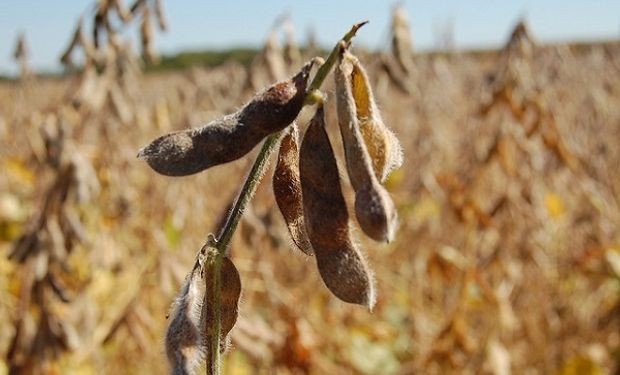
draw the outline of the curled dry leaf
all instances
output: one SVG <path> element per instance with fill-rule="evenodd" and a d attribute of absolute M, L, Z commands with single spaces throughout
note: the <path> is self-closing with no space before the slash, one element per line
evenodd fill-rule
<path fill-rule="evenodd" d="M 300 72 L 290 79 L 275 84 L 265 90 L 260 92 L 247 104 L 237 112 L 215 120 L 200 128 L 176 132 L 157 138 L 139 152 L 138 157 L 144 159 L 156 171 L 164 175 L 175 176 L 188 175 L 199 172 L 210 167 L 238 159 L 247 153 L 268 135 L 284 128 L 294 121 L 302 107 L 310 71 L 315 61 L 311 60 L 303 66 Z"/>
<path fill-rule="evenodd" d="M 309 238 L 315 254 L 319 271 L 323 280 L 332 293 L 345 302 L 360 304 L 372 308 L 375 301 L 375 294 L 371 271 L 352 239 L 346 204 L 341 190 L 339 174 L 334 153 L 325 130 L 324 111 L 320 105 L 304 136 L 300 152 L 300 172 L 305 219 Z"/>
<path fill-rule="evenodd" d="M 221 284 L 221 308 L 220 312 L 221 322 L 221 329 L 220 333 L 221 339 L 221 351 L 225 351 L 229 342 L 228 334 L 236 323 L 238 316 L 238 305 L 241 293 L 241 282 L 239 273 L 234 264 L 229 258 L 225 257 L 222 261 L 220 277 Z M 214 320 L 215 314 L 213 303 L 209 303 L 213 300 L 213 296 L 206 296 L 202 309 L 202 317 L 200 322 L 201 332 L 204 332 L 204 341 L 207 346 L 211 341 L 207 338 L 213 335 L 213 325 L 211 324 Z M 212 267 L 214 265 L 210 262 L 204 270 L 204 276 L 205 283 L 210 290 L 210 286 L 215 285 L 214 274 Z"/>
<path fill-rule="evenodd" d="M 173 374 L 186 374 L 193 373 L 199 365 L 204 353 L 202 333 L 199 328 L 202 300 L 205 287 L 197 267 L 187 277 L 172 307 L 170 323 L 166 334 L 165 341 L 166 352 Z"/>
<path fill-rule="evenodd" d="M 357 103 L 352 91 L 352 78 L 356 59 L 343 48 L 340 55 L 340 62 L 336 71 L 336 84 L 338 119 L 345 152 L 346 164 L 351 183 L 356 194 L 355 203 L 356 216 L 363 231 L 371 238 L 377 241 L 391 241 L 395 234 L 398 224 L 397 212 L 389 194 L 379 182 L 372 167 L 372 162 L 360 130 L 359 120 L 357 116 Z"/>
<path fill-rule="evenodd" d="M 274 173 L 272 182 L 275 199 L 287 225 L 291 237 L 296 246 L 302 251 L 308 255 L 312 255 L 313 251 L 306 230 L 303 210 L 302 191 L 299 170 L 299 155 L 298 126 L 295 122 L 287 128 L 280 142 L 280 146 L 277 164 Z"/>

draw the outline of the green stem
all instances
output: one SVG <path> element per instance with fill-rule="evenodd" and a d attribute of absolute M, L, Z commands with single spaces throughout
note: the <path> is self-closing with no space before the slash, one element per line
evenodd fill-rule
<path fill-rule="evenodd" d="M 215 334 L 210 337 L 210 351 L 207 355 L 207 375 L 221 375 L 220 341 L 221 323 L 221 265 L 230 243 L 246 207 L 251 200 L 262 177 L 267 168 L 268 161 L 282 135 L 280 131 L 269 136 L 264 143 L 241 189 L 236 202 L 227 219 L 226 223 L 214 245 L 218 251 L 213 270 L 215 274 L 214 283 L 210 291 L 214 297 L 213 301 L 215 314 L 214 329 Z M 304 103 L 306 105 L 313 104 L 312 93 L 320 88 L 336 62 L 341 42 L 349 43 L 356 34 L 357 30 L 369 21 L 364 21 L 354 25 L 335 46 L 324 64 L 320 67 L 308 88 Z M 207 292 L 202 303 L 207 303 Z"/>
<path fill-rule="evenodd" d="M 360 28 L 370 21 L 364 21 L 353 25 L 352 27 L 334 47 L 331 52 L 324 64 L 320 67 L 316 74 L 307 91 L 310 94 L 314 91 L 319 89 L 322 85 L 324 81 L 336 62 L 338 57 L 340 48 L 339 47 L 342 42 L 348 44 L 355 35 Z M 307 95 L 304 104 L 314 104 L 310 102 L 310 96 L 311 95 Z"/>

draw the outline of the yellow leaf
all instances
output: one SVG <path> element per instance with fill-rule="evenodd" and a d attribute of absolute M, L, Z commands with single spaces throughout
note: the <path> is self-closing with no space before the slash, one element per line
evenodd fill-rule
<path fill-rule="evenodd" d="M 167 240 L 169 248 L 172 249 L 177 248 L 181 240 L 182 231 L 174 222 L 172 216 L 168 216 L 165 221 L 164 228 L 165 236 Z"/>
<path fill-rule="evenodd" d="M 591 359 L 583 356 L 579 356 L 571 359 L 567 361 L 564 365 L 555 375 L 603 375 L 604 373 L 600 366 Z"/>
<path fill-rule="evenodd" d="M 351 345 L 348 351 L 350 361 L 355 368 L 360 372 L 364 374 L 394 374 L 398 372 L 399 364 L 390 347 L 383 343 L 370 341 L 368 337 L 360 334 L 355 334 L 351 336 Z"/>
<path fill-rule="evenodd" d="M 564 204 L 561 198 L 555 193 L 550 192 L 545 195 L 544 201 L 547 211 L 552 218 L 559 218 L 564 214 L 565 210 Z"/>
<path fill-rule="evenodd" d="M 19 182 L 25 185 L 32 186 L 35 179 L 35 176 L 32 170 L 27 167 L 21 160 L 15 158 L 11 158 L 4 161 L 3 166 L 4 172 L 8 175 L 12 177 Z"/>
<path fill-rule="evenodd" d="M 0 221 L 0 242 L 10 242 L 14 240 L 22 233 L 22 229 L 23 225 L 17 222 L 12 222 Z"/>
<path fill-rule="evenodd" d="M 248 361 L 245 355 L 237 350 L 226 356 L 223 365 L 223 373 L 235 375 L 246 375 L 255 374 L 254 369 Z"/>
<path fill-rule="evenodd" d="M 405 173 L 402 168 L 401 169 L 397 169 L 391 172 L 384 183 L 384 186 L 389 190 L 393 190 L 401 185 L 404 179 Z"/>
<path fill-rule="evenodd" d="M 437 202 L 433 199 L 427 196 L 428 197 L 422 197 L 415 205 L 413 209 L 413 217 L 423 223 L 428 221 L 439 216 L 441 212 L 441 208 Z"/>

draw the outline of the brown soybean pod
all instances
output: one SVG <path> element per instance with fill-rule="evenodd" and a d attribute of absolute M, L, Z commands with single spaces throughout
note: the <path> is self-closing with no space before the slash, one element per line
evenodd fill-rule
<path fill-rule="evenodd" d="M 238 305 L 241 293 L 241 282 L 239 273 L 234 264 L 227 256 L 222 259 L 221 272 L 221 342 L 225 345 L 228 334 L 234 326 L 238 317 Z M 212 327 L 211 323 L 214 318 L 213 304 L 208 301 L 203 307 L 202 319 L 200 323 L 201 329 L 204 333 L 206 337 L 213 335 Z M 206 267 L 204 277 L 208 290 L 210 290 L 210 286 L 214 284 L 213 273 L 210 267 Z M 206 343 L 210 342 L 207 338 Z M 225 346 L 220 349 L 225 349 Z"/>
<path fill-rule="evenodd" d="M 311 60 L 291 79 L 277 83 L 256 95 L 250 102 L 237 112 L 215 120 L 200 128 L 174 132 L 157 138 L 139 152 L 138 157 L 144 159 L 156 171 L 162 174 L 172 176 L 181 176 L 193 174 L 214 166 L 235 160 L 245 155 L 268 135 L 284 128 L 294 121 L 302 107 L 310 71 L 315 61 Z"/>
<path fill-rule="evenodd" d="M 319 271 L 323 280 L 330 291 L 337 297 L 346 302 L 360 304 L 372 308 L 375 301 L 375 294 L 371 271 L 351 237 L 347 207 L 341 190 L 339 174 L 334 153 L 325 130 L 324 113 L 323 106 L 319 106 L 305 133 L 300 152 L 300 171 L 304 212 L 309 239 L 313 247 Z"/>
<path fill-rule="evenodd" d="M 361 228 L 369 237 L 375 240 L 388 242 L 392 240 L 396 231 L 398 224 L 397 212 L 389 194 L 379 182 L 372 167 L 372 163 L 360 130 L 355 100 L 352 93 L 351 77 L 353 66 L 344 46 L 340 54 L 340 63 L 336 70 L 336 84 L 338 119 L 341 134 L 344 146 L 347 169 L 351 183 L 356 194 L 355 201 L 355 213 Z"/>
<path fill-rule="evenodd" d="M 297 124 L 295 122 L 287 128 L 280 142 L 279 155 L 272 182 L 275 199 L 287 225 L 291 237 L 296 246 L 303 252 L 308 255 L 312 255 L 313 251 L 307 235 L 304 217 L 301 184 L 299 170 L 299 137 Z"/>

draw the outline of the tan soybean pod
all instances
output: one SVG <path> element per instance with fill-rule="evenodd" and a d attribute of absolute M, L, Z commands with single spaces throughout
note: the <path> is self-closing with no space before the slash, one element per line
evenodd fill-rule
<path fill-rule="evenodd" d="M 357 115 L 357 108 L 353 94 L 351 81 L 353 66 L 351 55 L 343 48 L 340 55 L 340 63 L 336 70 L 336 88 L 338 120 L 345 151 L 346 164 L 350 180 L 356 195 L 355 200 L 355 210 L 358 221 L 365 234 L 377 241 L 388 242 L 392 240 L 398 226 L 397 212 L 389 194 L 379 182 L 372 167 L 372 163 L 362 136 Z"/>
<path fill-rule="evenodd" d="M 172 307 L 172 311 L 170 315 L 170 321 L 165 338 L 165 347 L 168 360 L 172 369 L 171 373 L 177 374 L 188 374 L 193 373 L 200 364 L 200 361 L 203 357 L 204 349 L 203 336 L 199 328 L 202 301 L 205 287 L 197 267 L 187 277 Z"/>
<path fill-rule="evenodd" d="M 303 252 L 308 255 L 312 255 L 313 251 L 306 230 L 304 216 L 301 184 L 299 170 L 299 137 L 297 124 L 295 122 L 287 128 L 280 142 L 279 155 L 272 182 L 273 190 L 276 202 L 283 216 L 292 239 L 296 246 Z"/>
<path fill-rule="evenodd" d="M 313 248 L 321 277 L 330 291 L 340 299 L 346 302 L 360 304 L 372 308 L 375 302 L 375 295 L 372 274 L 359 250 L 352 239 L 347 208 L 341 189 L 339 174 L 334 153 L 325 130 L 324 109 L 319 106 L 305 133 L 300 151 L 300 172 L 305 220 L 309 238 Z"/>
<path fill-rule="evenodd" d="M 366 145 L 367 150 L 372 162 L 374 172 L 380 182 L 384 182 L 392 171 L 400 167 L 403 161 L 402 148 L 399 141 L 392 131 L 385 125 L 378 109 L 367 74 L 360 62 L 355 56 L 347 53 L 345 58 L 349 59 L 352 66 L 350 81 L 351 87 L 351 91 L 356 108 L 356 115 L 358 119 L 361 133 Z"/>
<path fill-rule="evenodd" d="M 138 157 L 143 159 L 156 171 L 162 174 L 172 176 L 190 175 L 211 167 L 238 159 L 246 154 L 268 135 L 284 128 L 294 121 L 303 105 L 309 74 L 315 60 L 311 60 L 292 78 L 275 84 L 259 93 L 247 104 L 237 112 L 215 120 L 200 128 L 174 132 L 157 138 L 139 152 Z"/>

